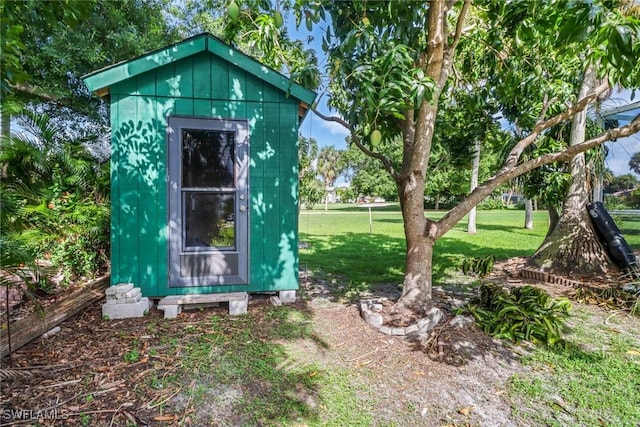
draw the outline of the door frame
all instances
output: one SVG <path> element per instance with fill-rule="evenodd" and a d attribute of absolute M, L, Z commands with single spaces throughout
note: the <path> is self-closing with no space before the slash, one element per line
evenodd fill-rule
<path fill-rule="evenodd" d="M 249 283 L 249 235 L 250 231 L 249 210 L 249 129 L 247 120 L 172 115 L 167 117 L 167 166 L 168 245 L 168 258 L 169 262 L 168 281 L 168 288 L 197 287 L 219 285 L 243 285 Z M 236 245 L 234 250 L 222 250 L 215 248 L 191 248 L 186 252 L 184 243 L 185 235 L 184 226 L 182 192 L 182 129 L 231 132 L 235 132 L 235 153 L 234 166 L 235 198 L 234 220 Z M 237 274 L 230 274 L 183 276 L 181 272 L 183 256 L 210 256 L 218 262 L 225 262 L 225 257 L 229 255 L 228 260 L 237 255 Z"/>

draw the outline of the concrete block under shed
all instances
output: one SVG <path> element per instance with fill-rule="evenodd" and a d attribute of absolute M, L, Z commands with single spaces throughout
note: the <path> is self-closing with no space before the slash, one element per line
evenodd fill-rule
<path fill-rule="evenodd" d="M 111 304 L 107 303 L 102 305 L 102 312 L 103 316 L 111 320 L 115 319 L 134 318 L 144 317 L 145 312 L 149 311 L 149 299 L 146 297 L 142 297 L 138 302 L 125 304 Z"/>
<path fill-rule="evenodd" d="M 164 319 L 174 318 L 189 306 L 225 302 L 229 302 L 229 315 L 237 315 L 246 314 L 248 305 L 248 293 L 244 292 L 233 292 L 231 293 L 205 294 L 196 294 L 180 296 L 168 296 L 160 300 L 157 306 L 158 310 L 164 311 Z"/>
<path fill-rule="evenodd" d="M 296 301 L 296 291 L 294 290 L 288 290 L 286 291 L 279 291 L 279 293 L 278 297 L 282 303 L 295 303 Z"/>

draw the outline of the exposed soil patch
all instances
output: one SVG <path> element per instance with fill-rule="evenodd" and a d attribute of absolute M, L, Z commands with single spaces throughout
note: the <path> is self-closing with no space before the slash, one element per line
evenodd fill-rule
<path fill-rule="evenodd" d="M 499 342 L 488 337 L 473 324 L 466 324 L 460 327 L 449 326 L 447 321 L 454 317 L 449 310 L 446 318 L 428 339 L 407 340 L 382 334 L 372 328 L 361 319 L 357 306 L 312 297 L 322 294 L 323 282 L 306 276 L 302 286 L 310 293 L 310 304 L 316 313 L 316 327 L 323 340 L 327 342 L 330 351 L 315 351 L 312 344 L 302 352 L 308 355 L 314 355 L 321 364 L 351 370 L 363 389 L 369 388 L 374 392 L 370 397 L 378 406 L 375 410 L 379 424 L 438 426 L 449 425 L 515 425 L 509 420 L 510 403 L 504 396 L 507 378 L 523 368 L 517 363 L 517 356 Z M 449 307 L 454 298 L 441 289 L 436 289 L 433 296 L 442 307 Z M 462 291 L 457 290 L 455 294 L 461 295 Z"/>

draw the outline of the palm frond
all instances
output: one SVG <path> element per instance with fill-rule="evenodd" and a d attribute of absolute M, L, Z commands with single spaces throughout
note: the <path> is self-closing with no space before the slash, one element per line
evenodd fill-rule
<path fill-rule="evenodd" d="M 34 375 L 32 371 L 28 371 L 17 369 L 6 368 L 2 368 L 0 371 L 0 379 L 4 382 L 8 381 L 23 380 L 31 380 Z"/>
<path fill-rule="evenodd" d="M 10 235 L 2 234 L 4 235 L 0 235 L 0 265 L 3 270 L 13 273 L 19 270 L 22 266 L 34 263 L 35 256 L 33 252 L 26 247 L 21 241 Z"/>
<path fill-rule="evenodd" d="M 100 266 L 95 255 L 107 253 L 109 244 L 109 164 L 100 162 L 91 155 L 84 143 L 91 138 L 69 138 L 58 125 L 45 114 L 39 114 L 25 110 L 19 117 L 23 131 L 2 139 L 3 146 L 0 152 L 0 221 L 5 239 L 1 243 L 2 254 L 6 256 L 2 263 L 3 271 L 6 265 L 16 275 L 24 274 L 25 283 L 42 282 L 46 280 L 47 273 L 33 262 L 35 255 L 56 261 L 57 267 L 72 274 L 90 274 L 93 267 L 96 271 Z"/>
<path fill-rule="evenodd" d="M 46 113 L 36 113 L 24 108 L 23 113 L 19 115 L 19 120 L 22 127 L 28 132 L 35 136 L 47 151 L 54 148 L 57 144 L 59 137 L 62 133 L 62 130 L 58 125 L 54 123 Z"/>

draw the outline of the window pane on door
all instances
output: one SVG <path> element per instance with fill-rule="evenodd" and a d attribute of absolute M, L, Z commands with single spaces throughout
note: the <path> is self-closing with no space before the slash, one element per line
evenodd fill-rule
<path fill-rule="evenodd" d="M 234 150 L 234 133 L 228 132 L 188 129 L 182 129 L 182 187 L 193 188 L 215 188 L 234 187 Z"/>
<path fill-rule="evenodd" d="M 235 224 L 235 198 L 234 193 L 221 193 L 193 192 L 185 191 L 183 197 L 185 232 L 185 249 L 208 248 L 213 248 L 225 250 L 234 250 L 236 245 L 235 240 L 236 231 Z"/>

